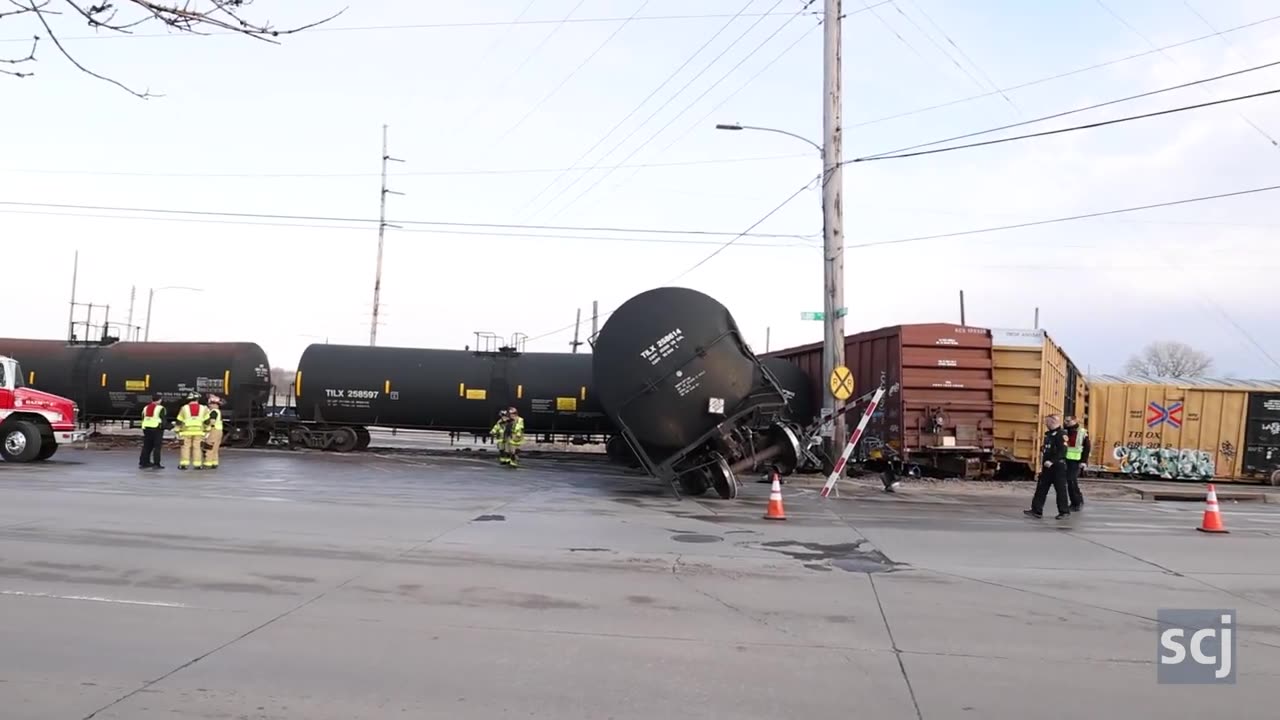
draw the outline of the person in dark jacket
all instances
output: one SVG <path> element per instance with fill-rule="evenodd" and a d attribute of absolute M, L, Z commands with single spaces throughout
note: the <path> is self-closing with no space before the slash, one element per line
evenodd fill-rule
<path fill-rule="evenodd" d="M 152 395 L 152 401 L 143 408 L 141 422 L 143 433 L 143 445 L 139 460 L 139 468 L 144 469 L 163 469 L 161 462 L 161 454 L 163 442 L 163 435 L 166 422 L 166 409 L 161 403 L 162 395 L 158 393 Z"/>
<path fill-rule="evenodd" d="M 1066 477 L 1066 464 L 1067 454 L 1066 435 L 1061 425 L 1061 419 L 1056 415 L 1051 415 L 1045 418 L 1046 432 L 1043 439 L 1042 450 L 1042 466 L 1030 509 L 1023 513 L 1034 518 L 1043 518 L 1043 511 L 1050 485 L 1054 487 L 1058 512 L 1056 519 L 1068 518 L 1070 514 Z"/>
<path fill-rule="evenodd" d="M 1067 416 L 1065 420 L 1066 464 L 1066 481 L 1071 511 L 1076 512 L 1082 510 L 1083 498 L 1079 485 L 1079 477 L 1082 467 L 1087 463 L 1090 456 L 1091 446 L 1087 431 L 1080 426 L 1075 416 Z"/>

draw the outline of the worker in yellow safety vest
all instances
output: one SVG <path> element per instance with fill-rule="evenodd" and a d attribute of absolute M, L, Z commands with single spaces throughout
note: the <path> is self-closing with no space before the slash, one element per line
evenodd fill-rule
<path fill-rule="evenodd" d="M 524 421 L 519 415 L 517 410 L 514 406 L 507 409 L 507 427 L 504 437 L 507 455 L 507 466 L 513 468 L 519 467 L 518 458 L 518 453 L 524 437 Z"/>
<path fill-rule="evenodd" d="M 203 452 L 202 443 L 205 433 L 205 423 L 208 418 L 208 408 L 199 402 L 199 395 L 193 392 L 188 395 L 187 400 L 181 407 L 176 418 L 176 428 L 182 444 L 179 465 L 179 470 L 186 470 L 189 466 L 197 470 L 201 469 Z"/>
<path fill-rule="evenodd" d="M 1080 426 L 1075 416 L 1069 416 L 1065 419 L 1066 461 L 1067 488 L 1070 501 L 1070 511 L 1077 512 L 1082 509 L 1083 498 L 1079 485 L 1079 476 L 1082 466 L 1088 462 L 1091 446 L 1087 431 Z"/>
<path fill-rule="evenodd" d="M 203 467 L 207 469 L 216 469 L 219 464 L 219 451 L 223 436 L 223 422 L 220 397 L 210 396 L 208 403 L 208 418 L 206 422 L 207 433 L 204 440 L 208 443 L 208 449 L 204 455 Z"/>
<path fill-rule="evenodd" d="M 507 453 L 505 439 L 506 432 L 508 425 L 508 417 L 506 408 L 499 411 L 499 417 L 495 424 L 491 429 L 490 435 L 498 449 L 499 460 L 500 464 L 504 465 L 508 464 L 509 460 Z"/>
<path fill-rule="evenodd" d="M 143 431 L 143 445 L 139 460 L 139 469 L 163 469 L 161 462 L 161 454 L 166 416 L 166 409 L 161 403 L 162 395 L 156 392 L 152 397 L 152 401 L 143 408 L 142 414 L 141 427 Z"/>

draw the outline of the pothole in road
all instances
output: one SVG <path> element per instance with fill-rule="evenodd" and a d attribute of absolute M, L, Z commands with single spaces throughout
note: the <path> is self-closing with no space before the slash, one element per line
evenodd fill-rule
<path fill-rule="evenodd" d="M 776 541 L 761 543 L 761 547 L 774 551 L 804 562 L 807 569 L 829 571 L 832 567 L 849 572 L 868 573 L 892 572 L 905 568 L 905 564 L 892 561 L 880 551 L 871 546 L 864 539 L 853 543 L 826 544 L 791 541 Z"/>

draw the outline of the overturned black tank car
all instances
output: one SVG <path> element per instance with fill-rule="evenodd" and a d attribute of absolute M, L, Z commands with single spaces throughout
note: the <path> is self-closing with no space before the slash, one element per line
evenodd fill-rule
<path fill-rule="evenodd" d="M 786 476 L 796 468 L 801 446 L 794 428 L 786 422 L 788 403 L 776 378 L 751 351 L 729 311 L 715 299 L 691 289 L 665 286 L 635 296 L 618 308 L 593 340 L 593 380 L 601 406 L 646 471 L 691 495 L 700 495 L 712 487 L 724 499 L 736 498 L 739 485 L 737 474 L 757 470 L 776 471 Z"/>

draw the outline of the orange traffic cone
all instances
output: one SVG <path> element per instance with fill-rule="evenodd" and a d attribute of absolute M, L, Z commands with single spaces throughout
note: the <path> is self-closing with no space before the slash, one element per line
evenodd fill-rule
<path fill-rule="evenodd" d="M 1214 484 L 1209 484 L 1206 501 L 1206 508 L 1203 517 L 1202 524 L 1197 530 L 1210 533 L 1228 533 L 1222 521 L 1215 489 Z"/>
<path fill-rule="evenodd" d="M 779 475 L 776 472 L 772 474 L 772 485 L 767 510 L 763 518 L 774 520 L 787 520 L 784 512 Z"/>

